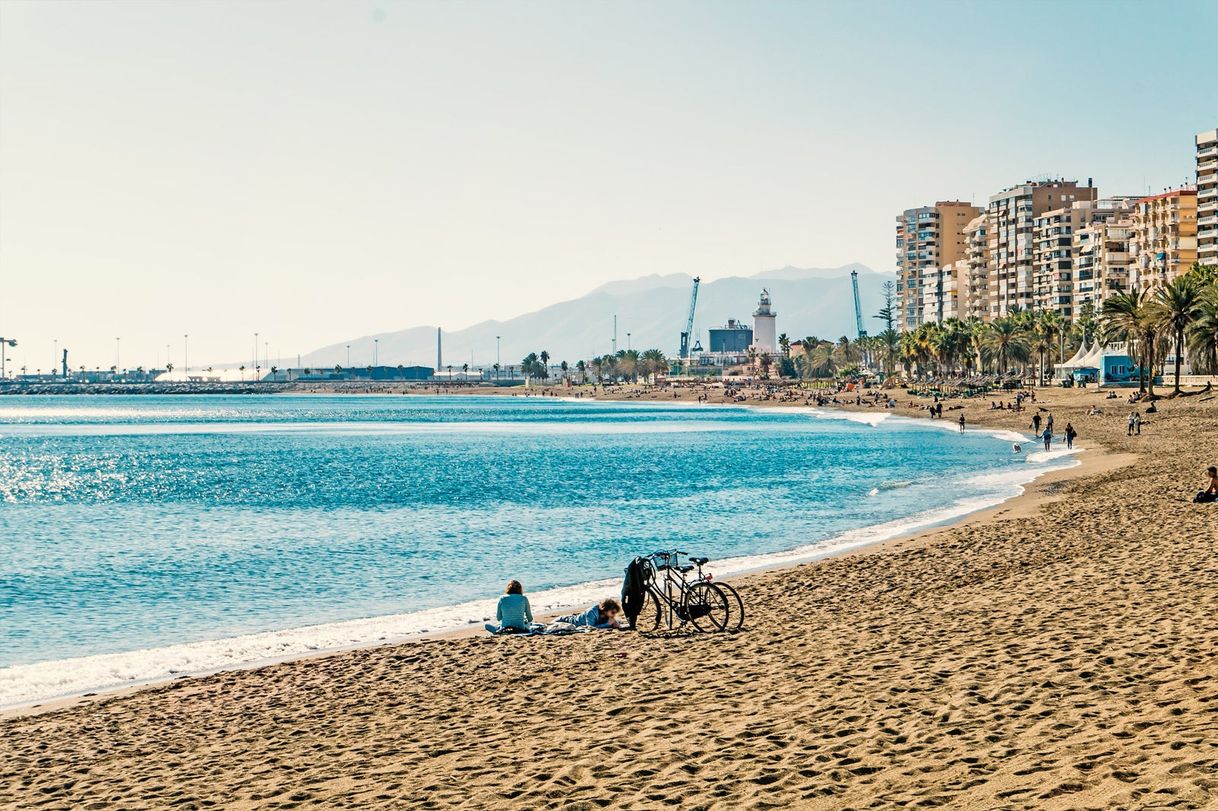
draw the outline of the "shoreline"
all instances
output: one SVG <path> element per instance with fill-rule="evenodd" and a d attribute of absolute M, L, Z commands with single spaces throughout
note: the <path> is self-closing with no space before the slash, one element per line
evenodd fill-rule
<path fill-rule="evenodd" d="M 358 649 L 91 697 L 67 707 L 0 719 L 0 771 L 15 806 L 212 806 L 235 808 L 651 808 L 673 795 L 698 808 L 959 807 L 963 808 L 1210 807 L 1218 801 L 1214 708 L 1218 695 L 1218 567 L 1215 505 L 1191 503 L 1205 468 L 1218 460 L 1218 403 L 1211 398 L 1166 399 L 1143 422 L 1141 436 L 1126 436 L 1128 405 L 1077 391 L 1038 391 L 1038 405 L 1080 433 L 1080 464 L 1025 484 L 1023 494 L 951 523 L 808 563 L 733 579 L 748 611 L 743 633 L 582 634 L 569 637 L 489 637 L 475 628 L 414 643 Z M 1024 430 L 1030 413 L 990 412 L 988 401 L 962 402 L 972 426 Z M 916 417 L 925 401 L 903 398 L 897 413 Z"/>
<path fill-rule="evenodd" d="M 841 538 L 855 532 L 881 533 L 884 523 L 861 527 L 823 540 L 778 551 L 715 561 L 729 570 L 723 577 L 730 582 L 813 565 L 825 560 L 927 544 L 943 532 L 1000 518 L 1030 515 L 1057 497 L 1054 488 L 1071 480 L 1116 469 L 1136 461 L 1136 455 L 1112 454 L 1097 446 L 1078 447 L 1069 458 L 1071 464 L 1037 471 L 1029 481 L 1016 484 L 1020 491 L 992 504 L 914 526 L 891 536 L 842 544 Z M 383 637 L 374 642 L 362 641 L 159 676 L 128 683 L 73 692 L 44 699 L 20 701 L 0 708 L 0 719 L 34 716 L 88 704 L 97 704 L 141 691 L 232 672 L 256 671 L 282 664 L 327 658 L 352 652 L 443 641 L 485 635 L 481 622 L 470 621 L 459 625 Z M 399 614 L 336 622 L 142 650 L 163 651 L 262 637 L 299 634 L 318 629 L 411 617 L 430 612 L 453 611 L 475 604 L 464 603 Z M 876 409 L 835 406 L 806 406 L 800 403 L 763 402 L 751 403 L 705 403 L 711 406 L 732 406 L 748 408 L 796 407 L 816 412 L 818 418 L 847 420 L 872 426 L 878 422 L 849 419 L 848 412 L 876 413 Z M 549 604 L 537 615 L 542 619 L 557 617 L 587 602 L 583 591 L 616 588 L 616 581 L 597 580 L 546 589 L 539 596 L 565 591 L 580 592 L 580 599 Z M 936 421 L 913 414 L 899 414 L 883 408 L 879 414 L 925 425 Z M 994 430 L 1013 431 L 1011 426 L 976 424 L 967 430 L 988 432 L 1000 439 Z M 608 397 L 568 398 L 573 402 L 611 401 L 630 402 L 629 398 Z M 656 404 L 690 405 L 689 400 L 656 400 Z M 733 565 L 754 558 L 763 560 L 737 569 Z M 893 520 L 898 523 L 913 520 L 919 512 Z M 123 656 L 142 652 L 138 650 L 100 656 Z M 68 659 L 33 663 L 29 666 L 77 660 Z M 513 396 L 479 391 L 479 395 Z M 948 419 L 945 428 L 955 429 Z"/>

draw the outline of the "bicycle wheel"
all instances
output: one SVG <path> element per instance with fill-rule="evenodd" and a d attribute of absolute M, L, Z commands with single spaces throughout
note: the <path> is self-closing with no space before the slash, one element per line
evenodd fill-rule
<path fill-rule="evenodd" d="M 737 631 L 741 629 L 743 625 L 745 614 L 742 600 L 736 589 L 725 582 L 717 582 L 716 585 L 726 593 L 732 605 L 729 625 L 729 629 L 733 631 Z"/>
<path fill-rule="evenodd" d="M 636 622 L 636 631 L 655 631 L 660 629 L 664 616 L 663 608 L 658 597 L 652 590 L 648 589 L 645 595 L 644 603 Z"/>
<path fill-rule="evenodd" d="M 728 626 L 730 615 L 729 599 L 725 593 L 717 584 L 706 582 L 696 582 L 687 590 L 684 604 L 686 616 L 699 631 L 706 632 L 725 631 Z"/>

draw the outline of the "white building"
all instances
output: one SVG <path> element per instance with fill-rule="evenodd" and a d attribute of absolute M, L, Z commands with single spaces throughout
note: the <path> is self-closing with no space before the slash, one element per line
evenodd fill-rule
<path fill-rule="evenodd" d="M 753 347 L 758 353 L 775 354 L 778 350 L 776 327 L 776 313 L 771 310 L 771 302 L 768 290 L 763 289 L 761 293 L 758 306 L 754 313 Z"/>

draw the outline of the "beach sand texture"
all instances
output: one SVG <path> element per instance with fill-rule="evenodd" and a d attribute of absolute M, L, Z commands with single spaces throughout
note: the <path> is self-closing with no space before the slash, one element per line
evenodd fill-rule
<path fill-rule="evenodd" d="M 849 555 L 736 581 L 751 613 L 744 633 L 717 636 L 601 634 L 564 638 L 461 638 L 371 649 L 176 682 L 0 723 L 0 805 L 24 808 L 709 808 L 1218 808 L 1218 505 L 1190 504 L 1205 465 L 1218 464 L 1218 399 L 1165 401 L 1136 438 L 1125 438 L 1126 405 L 1090 393 L 1045 391 L 1061 430 L 1070 419 L 1087 447 L 1140 455 L 1133 464 L 1096 466 L 1075 477 L 1052 479 L 979 520 Z M 969 423 L 1023 429 L 1029 414 L 989 413 L 980 402 L 969 407 Z M 1106 408 L 1104 417 L 1083 416 L 1092 402 Z"/>

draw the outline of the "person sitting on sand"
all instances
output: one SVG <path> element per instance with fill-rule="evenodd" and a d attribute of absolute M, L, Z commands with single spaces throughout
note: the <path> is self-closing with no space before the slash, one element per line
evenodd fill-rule
<path fill-rule="evenodd" d="M 608 598 L 580 613 L 559 617 L 556 622 L 565 623 L 577 627 L 585 627 L 597 629 L 618 629 L 617 616 L 621 611 L 620 604 L 612 598 Z"/>
<path fill-rule="evenodd" d="M 1218 467 L 1214 466 L 1209 466 L 1206 471 L 1209 481 L 1208 487 L 1196 495 L 1194 502 L 1199 503 L 1211 503 L 1218 502 Z"/>
<path fill-rule="evenodd" d="M 508 582 L 504 595 L 499 598 L 496 614 L 497 623 L 486 623 L 485 628 L 492 633 L 511 632 L 528 632 L 533 621 L 533 617 L 529 600 L 523 593 L 523 587 L 520 581 L 513 579 Z"/>

